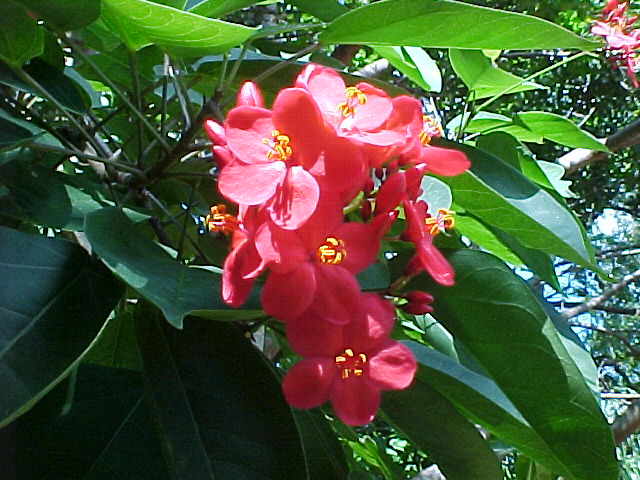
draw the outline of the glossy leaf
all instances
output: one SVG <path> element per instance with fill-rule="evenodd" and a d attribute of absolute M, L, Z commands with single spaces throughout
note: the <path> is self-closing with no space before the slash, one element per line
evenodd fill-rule
<path fill-rule="evenodd" d="M 0 5 L 0 29 L 3 33 L 0 36 L 0 60 L 17 67 L 25 63 L 32 58 L 42 54 L 44 46 L 44 32 L 41 27 L 37 25 L 33 19 L 28 16 L 24 8 L 20 5 L 11 0 L 4 0 Z"/>
<path fill-rule="evenodd" d="M 146 0 L 103 0 L 103 6 L 122 27 L 121 31 L 130 28 L 142 37 L 175 55 L 184 56 L 194 56 L 209 55 L 224 52 L 248 39 L 253 33 L 255 29 L 204 17 Z M 135 46 L 139 45 L 138 41 Z"/>
<path fill-rule="evenodd" d="M 334 20 L 319 37 L 322 42 L 330 44 L 356 44 L 418 46 L 440 48 L 484 49 L 500 50 L 505 49 L 542 49 L 569 48 L 594 49 L 598 44 L 584 39 L 550 22 L 535 17 L 452 1 L 424 0 L 391 0 L 371 4 L 356 9 Z"/>
<path fill-rule="evenodd" d="M 503 476 L 498 459 L 473 424 L 460 414 L 451 402 L 423 382 L 415 381 L 408 389 L 384 395 L 381 409 L 385 418 L 416 445 L 423 450 L 437 463 L 439 468 L 448 480 L 467 480 L 471 478 L 481 478 L 485 480 L 502 480 Z"/>
<path fill-rule="evenodd" d="M 496 236 L 494 232 L 481 222 L 471 216 L 458 214 L 455 218 L 456 224 L 456 230 L 481 248 L 508 263 L 515 266 L 519 266 L 525 264 L 522 260 Z"/>
<path fill-rule="evenodd" d="M 436 64 L 422 48 L 416 47 L 403 47 L 378 46 L 373 47 L 376 52 L 387 59 L 397 70 L 426 91 L 440 92 L 442 85 L 442 80 L 440 72 Z"/>
<path fill-rule="evenodd" d="M 523 78 L 514 75 L 495 66 L 492 62 L 482 51 L 472 50 L 450 49 L 449 56 L 453 69 L 473 94 L 476 99 L 543 88 L 543 86 L 532 82 L 525 82 Z"/>
<path fill-rule="evenodd" d="M 74 479 L 95 480 L 132 478 L 150 480 L 167 480 L 172 479 L 163 459 L 162 445 L 145 400 L 141 375 L 137 372 L 95 365 L 82 364 L 69 382 L 64 382 L 51 392 L 28 413 L 0 432 L 0 468 L 5 476 L 14 480 L 46 479 Z"/>
<path fill-rule="evenodd" d="M 608 152 L 609 150 L 604 144 L 600 142 L 592 135 L 576 126 L 573 122 L 559 115 L 548 112 L 529 111 L 516 114 L 515 122 L 521 122 L 530 130 L 553 142 L 573 148 L 584 148 L 597 151 Z"/>
<path fill-rule="evenodd" d="M 95 21 L 100 16 L 101 0 L 57 0 L 53 1 L 47 0 L 13 0 L 18 3 L 22 4 L 26 9 L 34 14 L 37 18 L 42 19 L 59 31 L 75 30 L 83 27 Z"/>
<path fill-rule="evenodd" d="M 236 478 L 251 480 L 265 479 L 306 478 L 306 466 L 295 422 L 290 409 L 285 403 L 278 381 L 258 351 L 243 334 L 232 325 L 190 317 L 181 331 L 164 324 L 155 326 L 156 330 L 141 330 L 138 336 L 150 390 L 155 406 L 155 420 L 163 433 L 164 441 L 175 450 L 171 451 L 169 461 L 181 478 L 197 465 L 188 465 L 187 458 L 203 453 L 187 450 L 188 446 L 201 445 L 214 477 L 219 479 Z M 199 470 L 197 478 L 213 478 L 204 470 Z"/>
<path fill-rule="evenodd" d="M 434 294 L 434 315 L 473 355 L 539 436 L 552 448 L 563 469 L 557 472 L 568 479 L 585 480 L 616 480 L 617 467 L 613 451 L 612 433 L 582 375 L 566 349 L 552 322 L 524 282 L 500 261 L 487 254 L 470 249 L 450 252 L 449 259 L 456 272 L 456 286 L 442 287 L 430 281 L 420 287 Z"/>
<path fill-rule="evenodd" d="M 544 137 L 538 133 L 533 132 L 523 125 L 513 123 L 510 118 L 503 115 L 487 112 L 480 112 L 471 119 L 466 125 L 464 131 L 469 133 L 498 132 L 503 132 L 512 136 L 522 142 L 543 143 Z M 461 117 L 457 117 L 448 124 L 448 129 L 459 129 L 460 125 Z"/>
<path fill-rule="evenodd" d="M 452 188 L 454 202 L 486 223 L 507 232 L 527 247 L 540 250 L 548 254 L 557 255 L 590 268 L 595 268 L 591 248 L 584 239 L 581 227 L 571 212 L 551 195 L 530 181 L 518 171 L 490 154 L 468 146 L 457 146 L 450 142 L 437 142 L 464 151 L 471 160 L 472 165 L 470 170 L 458 176 L 441 178 Z"/>
<path fill-rule="evenodd" d="M 206 17 L 218 18 L 228 14 L 234 11 L 256 3 L 256 0 L 204 0 L 188 10 L 191 11 L 189 12 Z"/>
<path fill-rule="evenodd" d="M 217 320 L 236 320 L 242 318 L 247 312 L 232 310 L 222 301 L 220 290 L 221 275 L 201 268 L 188 267 L 177 262 L 157 244 L 137 231 L 134 224 L 117 208 L 106 208 L 89 214 L 86 218 L 85 232 L 92 247 L 106 265 L 127 284 L 161 309 L 170 324 L 181 329 L 183 318 L 188 314 L 195 311 Z M 250 318 L 260 314 L 257 300 L 254 295 L 245 307 L 250 309 Z"/>
<path fill-rule="evenodd" d="M 0 227 L 0 262 L 3 286 L 0 290 L 0 323 L 4 326 L 0 332 L 0 384 L 3 394 L 0 400 L 0 425 L 4 425 L 28 409 L 67 374 L 94 339 L 123 292 L 122 287 L 105 268 L 95 261 L 78 245 L 66 241 L 35 235 L 30 235 Z"/>

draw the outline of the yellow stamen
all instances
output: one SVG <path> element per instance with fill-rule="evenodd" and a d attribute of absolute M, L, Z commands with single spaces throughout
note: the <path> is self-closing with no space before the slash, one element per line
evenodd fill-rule
<path fill-rule="evenodd" d="M 293 152 L 289 144 L 290 142 L 290 137 L 281 133 L 279 130 L 272 130 L 272 140 L 266 138 L 262 139 L 262 143 L 268 144 L 271 150 L 268 151 L 266 155 L 269 160 L 278 161 L 287 161 L 291 156 Z"/>
<path fill-rule="evenodd" d="M 346 87 L 345 92 L 346 102 L 340 103 L 337 107 L 337 109 L 343 118 L 355 115 L 355 106 L 366 104 L 367 98 L 365 94 L 356 87 Z"/>
<path fill-rule="evenodd" d="M 328 237 L 325 241 L 317 250 L 317 256 L 320 262 L 335 265 L 340 263 L 347 257 L 347 253 L 344 247 L 344 242 L 341 240 L 334 237 Z"/>
<path fill-rule="evenodd" d="M 419 134 L 419 138 L 422 144 L 426 145 L 430 143 L 431 139 L 440 137 L 443 135 L 444 131 L 438 120 L 428 115 L 423 115 L 422 119 L 423 123 L 423 131 Z"/>
<path fill-rule="evenodd" d="M 454 212 L 444 209 L 438 209 L 437 217 L 430 216 L 425 218 L 424 222 L 429 228 L 429 232 L 433 237 L 442 231 L 450 230 L 455 227 L 455 220 L 453 216 Z"/>
<path fill-rule="evenodd" d="M 362 375 L 364 371 L 364 367 L 367 362 L 367 358 L 365 354 L 361 353 L 356 356 L 351 348 L 346 348 L 343 353 L 335 357 L 335 363 L 341 370 L 341 378 L 343 379 L 347 378 L 351 375 L 358 376 Z"/>
<path fill-rule="evenodd" d="M 226 206 L 219 204 L 211 207 L 210 212 L 206 217 L 205 222 L 209 231 L 218 232 L 225 234 L 233 233 L 239 227 L 239 222 L 235 216 L 226 213 Z"/>

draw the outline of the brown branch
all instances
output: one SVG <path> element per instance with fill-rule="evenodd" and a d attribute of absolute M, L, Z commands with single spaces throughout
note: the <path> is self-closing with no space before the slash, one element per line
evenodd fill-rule
<path fill-rule="evenodd" d="M 609 305 L 598 305 L 593 307 L 593 310 L 603 311 L 609 313 L 624 315 L 640 316 L 640 307 L 620 307 Z M 576 307 L 582 305 L 582 302 L 573 302 L 559 301 L 557 302 L 549 302 L 553 305 L 557 307 L 568 308 Z"/>
<path fill-rule="evenodd" d="M 627 439 L 631 435 L 640 430 L 640 402 L 635 401 L 631 404 L 624 412 L 616 417 L 611 426 L 612 431 L 614 436 L 615 444 L 618 445 Z"/>
<path fill-rule="evenodd" d="M 637 359 L 640 359 L 640 349 L 633 345 L 625 335 L 619 331 L 614 330 L 610 330 L 602 327 L 591 325 L 576 323 L 569 323 L 569 326 L 583 328 L 598 332 L 607 335 L 614 336 L 624 344 L 627 348 L 632 356 Z"/>
<path fill-rule="evenodd" d="M 621 290 L 630 283 L 640 278 L 640 269 L 632 273 L 623 277 L 621 281 L 613 285 L 607 289 L 600 295 L 580 304 L 580 305 L 560 311 L 560 315 L 564 318 L 568 319 L 585 312 L 589 311 L 602 304 L 604 300 L 612 296 Z"/>
<path fill-rule="evenodd" d="M 578 148 L 564 155 L 558 159 L 558 163 L 564 167 L 567 175 L 591 163 L 607 159 L 609 154 L 588 149 Z M 611 152 L 616 152 L 640 143 L 640 120 L 636 120 L 630 124 L 606 138 L 599 140 L 608 147 Z"/>

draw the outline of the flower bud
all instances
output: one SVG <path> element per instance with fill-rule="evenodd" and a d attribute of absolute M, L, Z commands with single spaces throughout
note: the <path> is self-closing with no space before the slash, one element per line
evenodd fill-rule
<path fill-rule="evenodd" d="M 222 168 L 233 160 L 233 157 L 231 153 L 227 148 L 216 145 L 212 148 L 215 159 L 218 167 Z"/>
<path fill-rule="evenodd" d="M 259 89 L 256 84 L 250 81 L 246 81 L 242 86 L 238 93 L 236 102 L 236 106 L 247 106 L 258 107 L 262 108 L 264 104 L 262 95 Z"/>
<path fill-rule="evenodd" d="M 223 126 L 211 119 L 206 119 L 204 122 L 204 128 L 205 132 L 211 141 L 215 145 L 227 145 L 225 130 Z"/>

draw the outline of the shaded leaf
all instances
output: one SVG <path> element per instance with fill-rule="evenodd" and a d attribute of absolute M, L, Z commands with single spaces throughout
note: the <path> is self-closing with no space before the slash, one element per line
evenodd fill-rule
<path fill-rule="evenodd" d="M 3 287 L 0 291 L 0 323 L 4 326 L 0 332 L 0 384 L 3 394 L 0 400 L 0 425 L 4 425 L 28 409 L 50 389 L 64 377 L 95 338 L 123 291 L 122 285 L 104 268 L 96 262 L 79 246 L 66 241 L 23 233 L 0 227 L 0 266 L 2 270 Z"/>
<path fill-rule="evenodd" d="M 553 142 L 573 148 L 584 148 L 597 151 L 609 152 L 609 149 L 592 135 L 576 126 L 573 122 L 557 114 L 546 112 L 529 111 L 518 113 L 515 118 L 514 122 L 521 122 L 530 130 Z"/>
<path fill-rule="evenodd" d="M 117 313 L 109 319 L 98 335 L 91 347 L 83 357 L 83 362 L 97 364 L 110 367 L 127 369 L 140 371 L 142 367 L 134 330 L 134 319 L 132 314 L 126 311 L 122 311 Z"/>
<path fill-rule="evenodd" d="M 439 468 L 448 480 L 467 480 L 471 478 L 481 478 L 485 480 L 503 480 L 499 461 L 487 443 L 474 426 L 443 396 L 423 382 L 415 381 L 407 390 L 384 394 L 381 409 L 386 419 L 438 464 Z"/>
<path fill-rule="evenodd" d="M 17 67 L 25 63 L 32 58 L 42 54 L 44 46 L 44 32 L 41 27 L 37 25 L 33 19 L 28 16 L 24 8 L 20 5 L 11 0 L 4 0 L 0 5 L 0 31 L 3 33 L 0 36 L 0 60 Z"/>
<path fill-rule="evenodd" d="M 87 215 L 85 225 L 85 232 L 94 250 L 114 273 L 144 297 L 161 309 L 170 324 L 178 328 L 182 328 L 182 319 L 189 313 L 195 311 L 217 320 L 237 320 L 248 314 L 252 317 L 260 314 L 256 296 L 252 296 L 245 307 L 252 310 L 231 310 L 221 299 L 220 289 L 221 275 L 201 268 L 188 267 L 177 262 L 157 244 L 137 231 L 134 224 L 118 208 L 105 208 Z"/>
<path fill-rule="evenodd" d="M 21 4 L 29 11 L 39 18 L 50 24 L 56 29 L 62 31 L 73 30 L 81 28 L 95 21 L 100 16 L 101 0 L 56 0 L 52 2 L 51 0 L 14 0 Z"/>
<path fill-rule="evenodd" d="M 452 1 L 424 0 L 394 0 L 375 3 L 358 8 L 334 20 L 319 37 L 322 42 L 330 44 L 359 44 L 415 46 L 442 48 L 485 49 L 540 49 L 569 48 L 592 49 L 597 48 L 598 44 L 582 38 L 550 22 L 535 17 Z"/>

